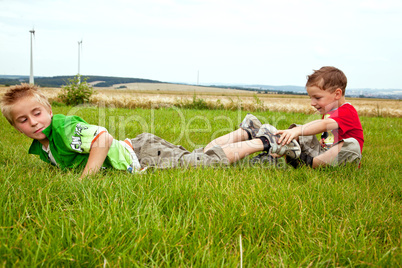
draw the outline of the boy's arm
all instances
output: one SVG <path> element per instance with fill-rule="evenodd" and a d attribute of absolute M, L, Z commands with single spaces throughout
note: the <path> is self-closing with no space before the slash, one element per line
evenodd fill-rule
<path fill-rule="evenodd" d="M 306 136 L 315 135 L 321 133 L 325 131 L 330 131 L 339 128 L 338 123 L 334 120 L 330 118 L 325 119 L 321 119 L 310 122 L 304 125 L 295 127 L 291 129 L 283 130 L 278 130 L 276 134 L 280 134 L 281 136 L 278 141 L 278 143 L 283 145 L 288 144 L 294 139 L 300 136 Z"/>
<path fill-rule="evenodd" d="M 81 179 L 85 178 L 86 176 L 94 174 L 98 172 L 102 166 L 105 160 L 113 141 L 113 137 L 107 132 L 105 132 L 101 134 L 100 135 L 93 143 L 90 150 L 88 161 L 80 178 Z"/>

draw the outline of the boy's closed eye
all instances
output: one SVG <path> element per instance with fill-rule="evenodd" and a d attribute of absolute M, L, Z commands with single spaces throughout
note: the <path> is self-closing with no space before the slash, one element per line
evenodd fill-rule
<path fill-rule="evenodd" d="M 22 123 L 26 122 L 27 120 L 27 118 L 23 117 L 20 118 L 19 119 L 18 117 L 17 122 Z"/>

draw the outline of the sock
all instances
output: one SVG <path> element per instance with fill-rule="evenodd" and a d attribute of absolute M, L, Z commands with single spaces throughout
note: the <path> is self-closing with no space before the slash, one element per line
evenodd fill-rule
<path fill-rule="evenodd" d="M 249 130 L 243 129 L 244 130 L 247 132 L 248 136 L 248 140 L 251 140 L 252 138 L 252 136 Z"/>
<path fill-rule="evenodd" d="M 267 138 L 263 136 L 259 136 L 261 137 L 257 137 L 262 141 L 264 147 L 264 151 L 269 152 L 269 150 L 271 146 Z"/>
<path fill-rule="evenodd" d="M 285 158 L 286 158 L 286 162 L 294 168 L 296 169 L 300 166 L 300 162 L 299 159 L 295 159 L 290 157 L 286 155 Z"/>
<path fill-rule="evenodd" d="M 296 159 L 292 158 L 288 156 L 286 156 L 286 162 L 294 168 L 296 168 L 295 169 L 300 167 L 300 165 L 305 165 L 311 167 L 312 167 L 313 161 L 313 157 L 310 156 L 304 153 L 301 153 L 300 157 Z"/>

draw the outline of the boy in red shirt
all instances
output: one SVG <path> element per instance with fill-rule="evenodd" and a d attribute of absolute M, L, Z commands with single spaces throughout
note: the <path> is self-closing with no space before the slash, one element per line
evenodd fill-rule
<path fill-rule="evenodd" d="M 364 140 L 362 127 L 357 113 L 355 109 L 350 103 L 346 102 L 345 95 L 345 91 L 347 83 L 347 79 L 342 71 L 334 67 L 323 67 L 308 76 L 308 80 L 306 84 L 306 89 L 311 101 L 311 105 L 324 117 L 322 119 L 316 120 L 303 125 L 292 124 L 287 130 L 276 130 L 276 128 L 268 124 L 262 125 L 258 119 L 254 116 L 249 114 L 240 126 L 238 130 L 212 141 L 206 148 L 213 145 L 221 145 L 241 141 L 244 130 L 249 134 L 246 139 L 259 138 L 264 142 L 269 142 L 271 148 L 279 147 L 287 145 L 296 141 L 300 144 L 301 154 L 286 154 L 286 162 L 296 168 L 302 164 L 314 168 L 327 165 L 336 166 L 346 163 L 354 163 L 359 164 L 361 159 Z M 318 140 L 315 135 L 325 132 L 332 132 L 333 136 L 333 144 L 325 144 L 324 139 Z M 261 154 L 253 159 L 257 161 L 267 157 L 272 161 L 272 157 L 278 157 L 283 156 L 275 153 L 271 150 Z M 330 117 L 325 117 L 328 113 Z"/>

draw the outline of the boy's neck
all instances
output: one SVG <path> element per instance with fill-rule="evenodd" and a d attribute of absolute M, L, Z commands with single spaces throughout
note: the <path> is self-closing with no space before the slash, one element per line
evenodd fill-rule
<path fill-rule="evenodd" d="M 49 140 L 46 138 L 47 139 L 39 140 L 38 141 L 46 148 L 48 148 L 49 144 Z"/>
<path fill-rule="evenodd" d="M 342 96 L 337 102 L 336 108 L 338 108 L 345 104 L 346 102 L 345 96 Z"/>

